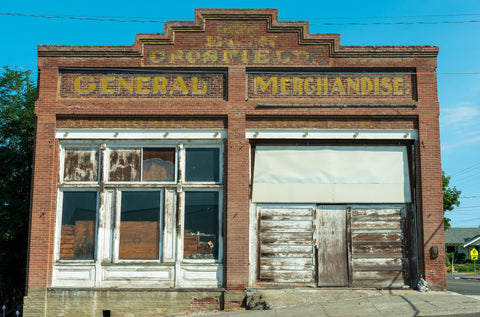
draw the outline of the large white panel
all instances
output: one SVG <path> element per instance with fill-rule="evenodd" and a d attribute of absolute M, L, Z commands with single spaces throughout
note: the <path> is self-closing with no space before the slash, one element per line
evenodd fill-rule
<path fill-rule="evenodd" d="M 328 203 L 402 203 L 411 202 L 409 182 L 408 162 L 406 148 L 402 146 L 306 146 L 300 147 L 258 146 L 255 153 L 254 179 L 252 200 L 256 202 L 273 203 L 311 203 L 315 202 Z"/>

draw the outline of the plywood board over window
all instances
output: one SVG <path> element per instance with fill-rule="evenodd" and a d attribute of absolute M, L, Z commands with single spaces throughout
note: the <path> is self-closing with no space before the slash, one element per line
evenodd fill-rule
<path fill-rule="evenodd" d="M 142 173 L 142 181 L 175 181 L 175 148 L 143 148 Z"/>
<path fill-rule="evenodd" d="M 153 260 L 159 258 L 160 226 L 161 202 L 161 191 L 122 191 L 121 196 L 120 232 L 119 255 L 119 259 Z"/>

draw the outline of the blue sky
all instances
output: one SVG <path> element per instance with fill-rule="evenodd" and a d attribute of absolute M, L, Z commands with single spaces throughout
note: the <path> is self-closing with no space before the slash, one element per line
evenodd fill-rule
<path fill-rule="evenodd" d="M 438 59 L 438 90 L 441 112 L 440 120 L 441 126 L 442 164 L 446 174 L 452 176 L 452 184 L 462 191 L 461 206 L 448 214 L 454 227 L 480 227 L 480 40 L 480 22 L 461 23 L 366 25 L 349 25 L 345 23 L 392 22 L 435 22 L 480 21 L 480 0 L 462 0 L 350 1 L 307 1 L 303 2 L 279 1 L 246 1 L 238 2 L 216 1 L 96 1 L 39 1 L 25 0 L 20 1 L 4 1 L 0 7 L 0 13 L 20 13 L 117 17 L 146 17 L 164 20 L 194 20 L 194 8 L 278 8 L 280 20 L 297 20 L 310 21 L 310 33 L 340 33 L 342 45 L 435 45 L 441 47 Z M 0 65 L 36 70 L 36 46 L 40 44 L 121 45 L 132 44 L 136 33 L 163 32 L 163 23 L 147 23 L 94 21 L 24 17 L 0 15 L 0 27 L 2 33 Z M 322 25 L 322 23 L 344 23 L 343 25 Z M 369 17 L 384 17 L 373 19 Z"/>

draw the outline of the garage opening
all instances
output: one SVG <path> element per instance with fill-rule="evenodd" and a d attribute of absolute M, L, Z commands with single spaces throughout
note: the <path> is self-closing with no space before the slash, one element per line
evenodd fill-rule
<path fill-rule="evenodd" d="M 275 285 L 300 285 L 324 287 L 361 287 L 396 288 L 409 284 L 411 259 L 415 243 L 410 237 L 411 228 L 407 228 L 407 213 L 411 204 L 411 193 L 407 150 L 405 146 L 256 146 L 253 176 L 252 201 L 257 205 L 258 231 L 257 282 Z"/>

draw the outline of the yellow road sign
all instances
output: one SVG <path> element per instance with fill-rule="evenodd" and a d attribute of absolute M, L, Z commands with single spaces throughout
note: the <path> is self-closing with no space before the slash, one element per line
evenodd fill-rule
<path fill-rule="evenodd" d="M 473 248 L 470 253 L 472 261 L 473 260 L 478 260 L 478 251 L 474 248 Z"/>

